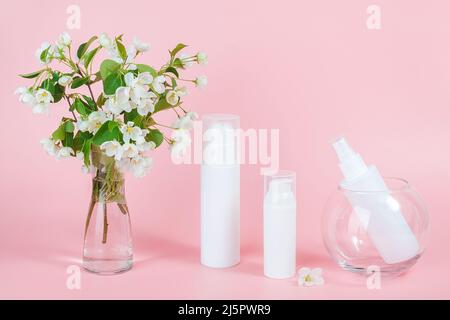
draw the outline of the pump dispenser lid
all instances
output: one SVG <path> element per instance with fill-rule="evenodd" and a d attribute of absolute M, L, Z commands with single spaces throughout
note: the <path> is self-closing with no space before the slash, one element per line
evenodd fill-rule
<path fill-rule="evenodd" d="M 269 192 L 272 192 L 278 194 L 291 192 L 292 190 L 291 188 L 292 180 L 287 178 L 282 178 L 284 179 L 275 179 L 270 182 L 269 187 Z"/>
<path fill-rule="evenodd" d="M 353 150 L 344 137 L 342 137 L 333 142 L 333 147 L 336 153 L 339 160 L 339 166 L 346 180 L 351 180 L 359 176 L 367 171 L 367 166 L 361 156 Z"/>

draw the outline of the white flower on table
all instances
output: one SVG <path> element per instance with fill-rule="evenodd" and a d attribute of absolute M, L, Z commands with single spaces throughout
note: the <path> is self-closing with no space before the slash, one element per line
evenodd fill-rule
<path fill-rule="evenodd" d="M 150 158 L 145 156 L 139 155 L 138 155 L 129 160 L 131 161 L 129 163 L 129 168 L 133 175 L 137 177 L 143 177 L 146 173 L 148 169 L 152 166 L 153 162 L 154 161 Z"/>
<path fill-rule="evenodd" d="M 70 147 L 62 147 L 57 151 L 56 156 L 56 158 L 59 159 L 64 159 L 68 158 L 73 155 L 75 155 L 75 154 L 74 150 Z"/>
<path fill-rule="evenodd" d="M 172 157 L 183 157 L 191 143 L 191 138 L 188 130 L 182 129 L 177 129 L 172 132 L 171 136 L 171 140 L 172 142 L 170 147 L 171 149 L 171 153 Z"/>
<path fill-rule="evenodd" d="M 43 138 L 45 139 L 41 139 L 40 142 L 47 154 L 55 157 L 59 149 L 54 140 L 50 138 Z"/>
<path fill-rule="evenodd" d="M 187 95 L 188 92 L 186 87 L 182 87 L 178 88 L 178 87 L 173 90 L 171 90 L 167 93 L 166 97 L 166 101 L 173 106 L 174 106 L 178 103 L 180 98 L 186 95 Z"/>
<path fill-rule="evenodd" d="M 206 65 L 208 61 L 208 59 L 207 54 L 203 52 L 199 52 L 198 54 L 197 52 L 196 59 L 199 65 Z"/>
<path fill-rule="evenodd" d="M 146 43 L 141 41 L 138 37 L 135 36 L 133 39 L 133 44 L 137 51 L 140 52 L 145 52 L 149 50 L 150 46 L 150 45 Z"/>
<path fill-rule="evenodd" d="M 194 112 L 187 112 L 184 116 L 177 119 L 171 126 L 177 129 L 182 129 L 189 130 L 193 128 L 193 121 L 198 119 L 198 114 Z"/>
<path fill-rule="evenodd" d="M 298 285 L 301 286 L 313 286 L 322 285 L 324 284 L 324 280 L 322 274 L 322 269 L 320 268 L 316 268 L 312 269 L 304 267 L 298 271 Z"/>
<path fill-rule="evenodd" d="M 206 87 L 208 82 L 208 80 L 206 76 L 202 75 L 203 76 L 199 76 L 194 80 L 196 81 L 194 81 L 197 87 L 202 88 Z"/>

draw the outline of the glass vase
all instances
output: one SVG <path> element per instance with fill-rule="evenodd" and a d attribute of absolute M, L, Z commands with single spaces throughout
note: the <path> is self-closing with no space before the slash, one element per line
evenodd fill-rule
<path fill-rule="evenodd" d="M 133 261 L 133 253 L 131 229 L 130 216 L 125 196 L 125 183 L 123 175 L 121 171 L 117 166 L 114 158 L 109 157 L 96 146 L 92 146 L 91 155 L 92 187 L 92 194 L 85 225 L 83 259 L 83 265 L 86 270 L 99 274 L 114 274 L 123 272 L 128 270 L 132 267 Z"/>
<path fill-rule="evenodd" d="M 325 245 L 332 258 L 344 269 L 366 275 L 378 270 L 382 276 L 392 277 L 400 275 L 411 268 L 424 253 L 429 220 L 426 208 L 418 193 L 412 189 L 406 180 L 395 178 L 384 178 L 387 189 L 383 190 L 352 190 L 340 187 L 332 194 L 327 203 L 322 221 L 322 234 Z"/>

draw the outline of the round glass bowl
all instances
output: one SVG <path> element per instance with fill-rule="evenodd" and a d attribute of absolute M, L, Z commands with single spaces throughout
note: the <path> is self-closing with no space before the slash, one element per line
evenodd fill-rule
<path fill-rule="evenodd" d="M 372 190 L 368 191 L 352 190 L 339 187 L 331 196 L 327 202 L 322 220 L 322 232 L 325 245 L 330 255 L 343 269 L 363 274 L 379 270 L 382 276 L 397 276 L 408 270 L 414 265 L 424 252 L 429 220 L 426 208 L 418 193 L 414 191 L 406 180 L 395 178 L 384 178 L 388 190 Z"/>

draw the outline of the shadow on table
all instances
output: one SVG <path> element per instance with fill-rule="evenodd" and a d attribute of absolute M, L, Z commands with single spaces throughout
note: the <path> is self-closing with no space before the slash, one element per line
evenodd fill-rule
<path fill-rule="evenodd" d="M 200 248 L 161 237 L 145 235 L 134 235 L 134 247 L 137 254 L 135 261 L 135 267 L 139 268 L 144 265 L 150 262 L 153 262 L 159 259 L 178 261 L 191 264 L 200 264 Z"/>

